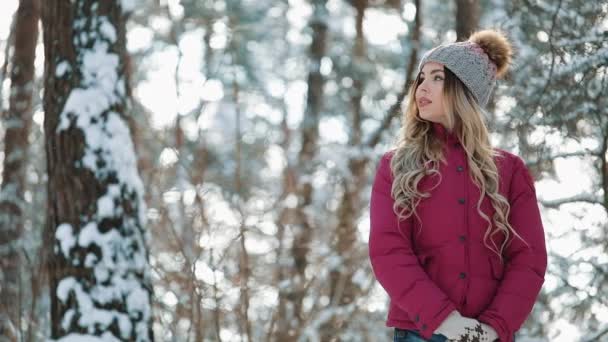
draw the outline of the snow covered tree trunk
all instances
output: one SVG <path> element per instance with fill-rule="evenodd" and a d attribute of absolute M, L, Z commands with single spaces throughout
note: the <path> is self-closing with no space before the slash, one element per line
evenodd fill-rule
<path fill-rule="evenodd" d="M 46 237 L 51 305 L 51 338 L 65 340 L 97 337 L 104 341 L 152 341 L 151 287 L 146 242 L 146 210 L 143 198 L 144 189 L 137 168 L 135 151 L 127 121 L 129 88 L 126 70 L 125 20 L 135 3 L 128 1 L 58 0 L 43 2 L 42 12 L 45 52 L 45 91 L 44 98 L 46 146 L 48 175 L 48 211 Z"/>
<path fill-rule="evenodd" d="M 6 127 L 4 152 L 5 156 L 2 174 L 2 181 L 0 195 L 0 265 L 2 270 L 0 274 L 0 310 L 10 322 L 5 322 L 20 331 L 21 296 L 20 273 L 22 272 L 20 258 L 20 238 L 22 234 L 24 223 L 23 212 L 26 177 L 25 169 L 27 162 L 28 138 L 32 120 L 32 99 L 35 51 L 38 34 L 39 8 L 39 0 L 21 0 L 15 16 L 14 32 L 15 36 L 14 51 L 11 64 L 11 88 L 9 100 L 9 110 L 3 122 Z"/>

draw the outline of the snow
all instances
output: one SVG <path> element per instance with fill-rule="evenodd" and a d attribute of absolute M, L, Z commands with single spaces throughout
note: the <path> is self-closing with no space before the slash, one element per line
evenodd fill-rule
<path fill-rule="evenodd" d="M 113 217 L 117 214 L 122 214 L 116 211 L 121 209 L 114 206 L 114 199 L 119 198 L 120 194 L 120 186 L 113 184 L 108 186 L 107 193 L 98 199 L 97 206 L 97 215 L 99 219 L 107 217 Z"/>
<path fill-rule="evenodd" d="M 90 291 L 90 295 L 74 277 L 68 277 L 61 280 L 57 288 L 57 296 L 59 300 L 66 303 L 71 293 L 75 296 L 79 311 L 87 313 L 80 316 L 78 320 L 79 326 L 87 327 L 89 333 L 94 333 L 96 328 L 104 329 L 113 323 L 114 319 L 118 321 L 122 337 L 127 338 L 133 328 L 129 317 L 139 319 L 137 330 L 145 333 L 137 336 L 146 336 L 146 330 L 140 326 L 144 326 L 147 330 L 147 320 L 150 319 L 150 312 L 147 304 L 148 296 L 147 292 L 141 288 L 135 289 L 140 284 L 132 278 L 129 280 L 124 280 L 117 276 L 114 280 L 118 286 L 113 288 L 96 285 Z M 97 309 L 95 303 L 104 304 L 114 300 L 121 300 L 122 296 L 128 293 L 127 304 L 127 309 L 130 315 L 114 310 Z M 73 310 L 68 310 L 62 320 L 62 326 L 69 326 L 74 314 Z M 137 316 L 141 313 L 143 319 Z"/>
<path fill-rule="evenodd" d="M 92 242 L 102 247 L 102 254 L 107 255 L 113 254 L 111 250 L 104 250 L 103 247 L 111 247 L 106 245 L 114 240 L 119 240 L 120 236 L 117 231 L 113 229 L 108 232 L 104 234 L 100 233 L 97 227 L 97 223 L 92 221 L 88 223 L 84 226 L 80 232 L 78 239 L 78 244 L 82 247 L 88 247 Z"/>
<path fill-rule="evenodd" d="M 67 330 L 70 326 L 71 320 L 72 322 L 73 317 L 76 312 L 74 309 L 68 309 L 65 313 L 62 319 L 61 325 L 64 330 Z"/>
<path fill-rule="evenodd" d="M 113 196 L 106 194 L 98 199 L 97 204 L 97 213 L 99 218 L 108 217 L 112 217 L 114 212 L 114 209 Z"/>
<path fill-rule="evenodd" d="M 63 77 L 66 73 L 70 72 L 71 70 L 70 64 L 66 61 L 65 60 L 58 63 L 57 63 L 55 71 L 55 76 L 59 78 Z"/>
<path fill-rule="evenodd" d="M 114 337 L 111 333 L 108 332 L 103 334 L 103 335 L 99 337 L 90 335 L 76 334 L 70 334 L 56 340 L 49 340 L 46 342 L 119 342 L 120 340 Z"/>
<path fill-rule="evenodd" d="M 121 0 L 120 2 L 123 13 L 128 13 L 134 11 L 136 3 L 136 1 L 134 0 Z"/>
<path fill-rule="evenodd" d="M 56 293 L 59 300 L 63 302 L 65 302 L 67 299 L 71 289 L 73 288 L 76 282 L 75 278 L 71 277 L 67 277 L 62 279 L 59 283 L 57 287 Z"/>
<path fill-rule="evenodd" d="M 108 279 L 110 275 L 109 268 L 104 265 L 98 265 L 98 266 L 94 268 L 94 270 L 95 278 L 100 282 L 106 282 Z"/>
<path fill-rule="evenodd" d="M 118 288 L 113 286 L 104 286 L 98 285 L 93 287 L 90 292 L 92 297 L 93 297 L 101 304 L 107 304 L 113 301 L 120 298 L 121 294 Z"/>
<path fill-rule="evenodd" d="M 142 313 L 145 317 L 149 317 L 150 314 L 149 309 L 149 293 L 140 287 L 138 288 L 134 288 L 129 294 L 127 298 L 127 306 L 128 310 L 133 318 L 133 314 Z"/>
<path fill-rule="evenodd" d="M 70 224 L 64 223 L 58 226 L 55 233 L 55 238 L 59 243 L 64 257 L 69 258 L 69 253 L 71 248 L 75 246 L 76 240 L 73 234 L 72 227 Z"/>
<path fill-rule="evenodd" d="M 107 18 L 103 17 L 102 19 L 101 17 L 101 23 L 99 29 L 102 36 L 107 39 L 112 43 L 115 43 L 117 38 L 117 34 L 115 29 L 113 25 L 111 24 Z"/>

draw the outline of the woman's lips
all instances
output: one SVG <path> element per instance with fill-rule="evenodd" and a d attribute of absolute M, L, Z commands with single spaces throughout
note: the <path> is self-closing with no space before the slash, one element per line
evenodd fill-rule
<path fill-rule="evenodd" d="M 420 107 L 424 107 L 431 103 L 431 101 L 426 100 L 422 100 L 418 102 L 419 106 Z"/>

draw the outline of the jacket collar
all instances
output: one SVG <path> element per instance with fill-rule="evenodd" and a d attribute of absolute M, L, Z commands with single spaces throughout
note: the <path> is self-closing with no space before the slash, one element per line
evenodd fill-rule
<path fill-rule="evenodd" d="M 439 138 L 442 142 L 450 144 L 459 143 L 459 139 L 456 134 L 455 132 L 451 132 L 444 127 L 443 124 L 436 122 L 432 122 L 433 130 L 434 135 Z"/>

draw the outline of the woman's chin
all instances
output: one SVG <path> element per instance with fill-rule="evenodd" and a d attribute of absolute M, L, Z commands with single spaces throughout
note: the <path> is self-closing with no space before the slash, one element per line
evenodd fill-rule
<path fill-rule="evenodd" d="M 428 121 L 434 121 L 432 122 L 438 121 L 436 120 L 438 119 L 431 115 L 428 115 L 428 113 L 425 113 L 421 112 L 420 115 L 421 118 Z"/>

